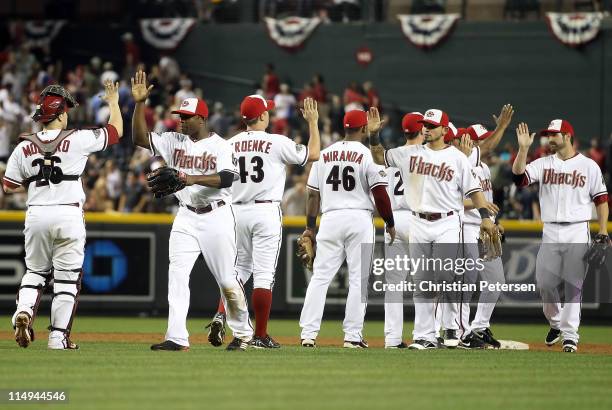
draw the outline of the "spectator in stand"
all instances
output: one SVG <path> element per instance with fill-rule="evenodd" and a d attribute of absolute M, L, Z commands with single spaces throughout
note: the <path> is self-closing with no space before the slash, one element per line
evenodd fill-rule
<path fill-rule="evenodd" d="M 108 198 L 112 203 L 112 208 L 116 209 L 121 192 L 121 190 L 123 183 L 123 179 L 120 170 L 116 166 L 116 162 L 112 159 L 107 159 L 105 163 L 106 189 L 106 191 Z"/>
<path fill-rule="evenodd" d="M 274 99 L 275 95 L 280 92 L 280 82 L 279 78 L 275 72 L 275 67 L 271 62 L 266 65 L 265 73 L 262 80 L 261 84 L 265 98 L 270 99 Z"/>
<path fill-rule="evenodd" d="M 150 199 L 145 188 L 145 183 L 144 178 L 142 178 L 133 171 L 128 172 L 126 182 L 120 197 L 118 210 L 121 212 L 143 212 Z"/>
<path fill-rule="evenodd" d="M 543 136 L 541 137 L 540 138 L 540 144 L 535 150 L 533 154 L 533 160 L 553 154 L 548 143 L 548 137 Z"/>
<path fill-rule="evenodd" d="M 606 156 L 605 151 L 601 148 L 599 144 L 599 140 L 593 137 L 590 142 L 590 148 L 587 153 L 587 156 L 597 163 L 604 174 L 605 172 Z"/>
<path fill-rule="evenodd" d="M 327 103 L 327 90 L 324 83 L 324 80 L 321 74 L 315 74 L 312 79 L 312 91 L 313 89 L 312 97 L 317 101 L 318 105 Z"/>
<path fill-rule="evenodd" d="M 303 86 L 303 87 L 298 96 L 298 102 L 301 103 L 307 98 L 314 98 L 314 91 L 311 84 L 306 82 Z"/>
<path fill-rule="evenodd" d="M 351 82 L 349 86 L 345 89 L 343 97 L 344 107 L 344 111 L 347 112 L 354 110 L 364 110 L 366 103 L 367 105 L 368 100 L 367 98 L 360 89 L 357 82 Z"/>
<path fill-rule="evenodd" d="M 215 102 L 213 108 L 213 113 L 209 117 L 208 121 L 210 130 L 222 137 L 226 139 L 231 124 L 230 117 L 225 114 L 224 107 L 221 102 Z"/>
<path fill-rule="evenodd" d="M 517 188 L 515 194 L 511 197 L 510 202 L 519 219 L 534 220 L 541 220 L 539 205 L 537 184 L 533 184 L 533 185 Z"/>
<path fill-rule="evenodd" d="M 110 62 L 106 62 L 103 67 L 104 71 L 101 75 L 100 78 L 100 84 L 104 84 L 106 81 L 110 81 L 113 83 L 117 82 L 119 80 L 119 76 L 115 70 L 113 68 L 113 64 Z"/>
<path fill-rule="evenodd" d="M 367 101 L 366 103 L 368 108 L 375 107 L 381 112 L 381 106 L 380 99 L 378 93 L 374 88 L 372 82 L 367 81 L 363 83 L 363 88 L 366 94 Z"/>
<path fill-rule="evenodd" d="M 274 97 L 275 111 L 275 118 L 273 122 L 273 133 L 284 135 L 288 135 L 290 122 L 296 106 L 296 99 L 290 91 L 288 84 L 284 83 L 280 85 L 280 92 Z"/>
<path fill-rule="evenodd" d="M 0 108 L 0 163 L 6 163 L 10 155 L 10 131 L 7 122 L 4 120 L 2 111 Z"/>
<path fill-rule="evenodd" d="M 122 35 L 122 39 L 124 43 L 125 57 L 126 63 L 129 58 L 132 62 L 137 63 L 141 61 L 140 54 L 140 49 L 134 40 L 132 33 L 127 32 Z"/>
<path fill-rule="evenodd" d="M 179 83 L 181 88 L 175 93 L 174 100 L 176 104 L 178 104 L 188 98 L 197 98 L 197 97 L 193 89 L 193 85 L 190 79 L 183 75 Z"/>
<path fill-rule="evenodd" d="M 301 216 L 305 214 L 306 200 L 306 186 L 307 172 L 294 178 L 295 182 L 294 186 L 286 190 L 281 201 L 281 208 L 284 216 Z"/>

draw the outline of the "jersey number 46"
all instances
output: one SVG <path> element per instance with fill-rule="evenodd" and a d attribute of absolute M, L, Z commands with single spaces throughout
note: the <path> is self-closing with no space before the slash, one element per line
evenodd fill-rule
<path fill-rule="evenodd" d="M 326 180 L 326 184 L 332 185 L 332 191 L 338 191 L 341 184 L 345 191 L 352 191 L 356 185 L 356 181 L 353 175 L 354 174 L 354 170 L 352 166 L 347 166 L 343 168 L 341 176 L 340 175 L 340 167 L 336 165 L 332 167 L 332 168 Z"/>

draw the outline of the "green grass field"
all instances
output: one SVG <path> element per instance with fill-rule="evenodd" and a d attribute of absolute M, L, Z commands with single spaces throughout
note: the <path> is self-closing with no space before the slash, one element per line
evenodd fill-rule
<path fill-rule="evenodd" d="M 189 352 L 150 352 L 149 344 L 162 340 L 166 319 L 138 318 L 97 318 L 77 317 L 73 331 L 75 341 L 81 345 L 80 351 L 47 351 L 46 346 L 45 317 L 36 320 L 38 340 L 27 349 L 19 349 L 7 331 L 0 338 L 0 389 L 66 390 L 69 396 L 69 404 L 48 404 L 48 408 L 95 409 L 117 409 L 121 408 L 164 409 L 210 408 L 219 409 L 443 409 L 612 409 L 612 355 L 587 353 L 571 354 L 561 353 L 559 347 L 546 351 L 476 351 L 454 350 L 417 351 L 372 349 L 358 351 L 329 347 L 309 349 L 286 345 L 275 351 L 230 352 L 201 343 L 193 344 Z M 493 330 L 498 338 L 540 343 L 548 329 L 542 325 L 496 325 Z M 144 333 L 143 341 L 137 343 L 81 341 L 78 333 Z M 611 344 L 612 327 L 591 327 L 581 328 L 582 341 L 597 344 Z M 297 321 L 273 321 L 269 332 L 275 336 L 299 336 Z M 319 337 L 342 338 L 340 321 L 326 321 Z M 383 337 L 382 322 L 367 322 L 365 335 L 371 339 Z M 202 341 L 204 319 L 189 321 L 190 334 Z M 0 408 L 40 408 L 44 405 L 7 404 L 0 400 Z M 7 324 L 11 318 L 0 317 L 2 323 Z M 412 329 L 406 325 L 405 336 Z"/>

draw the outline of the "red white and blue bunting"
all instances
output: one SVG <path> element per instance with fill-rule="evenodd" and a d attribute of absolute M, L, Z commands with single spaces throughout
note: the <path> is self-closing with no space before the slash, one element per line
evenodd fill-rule
<path fill-rule="evenodd" d="M 279 46 L 290 51 L 295 51 L 302 47 L 305 42 L 310 36 L 321 22 L 319 18 L 288 17 L 283 19 L 265 18 L 264 21 L 270 38 Z"/>
<path fill-rule="evenodd" d="M 67 21 L 64 20 L 44 20 L 40 21 L 13 22 L 10 26 L 10 31 L 13 39 L 24 42 L 27 45 L 31 47 L 47 47 L 58 34 Z"/>
<path fill-rule="evenodd" d="M 601 28 L 601 22 L 605 14 L 599 12 L 577 13 L 558 13 L 548 12 L 546 17 L 550 30 L 555 37 L 564 44 L 573 47 L 577 47 L 585 44 L 596 38 Z"/>
<path fill-rule="evenodd" d="M 407 15 L 398 15 L 401 25 L 402 31 L 409 41 L 416 46 L 420 48 L 432 48 L 439 44 L 443 39 L 447 37 L 455 25 L 461 15 L 454 13 L 452 14 L 429 14 Z"/>
<path fill-rule="evenodd" d="M 163 19 L 146 19 L 140 20 L 141 33 L 144 40 L 157 49 L 166 50 L 171 50 L 176 49 L 186 36 L 194 25 L 197 20 L 192 18 L 165 18 Z"/>

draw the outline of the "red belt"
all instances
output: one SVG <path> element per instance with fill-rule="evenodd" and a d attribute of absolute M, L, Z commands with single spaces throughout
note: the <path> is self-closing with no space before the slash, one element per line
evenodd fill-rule
<path fill-rule="evenodd" d="M 214 209 L 218 208 L 226 204 L 225 201 L 221 200 L 220 201 L 213 203 L 210 204 L 205 207 L 198 208 L 187 205 L 186 206 L 187 209 L 197 214 L 204 214 L 210 212 Z M 212 205 L 215 204 L 215 206 Z"/>
<path fill-rule="evenodd" d="M 454 211 L 451 211 L 447 213 L 420 213 L 412 212 L 413 215 L 425 220 L 430 221 L 436 221 L 443 218 L 450 216 L 454 214 Z"/>

